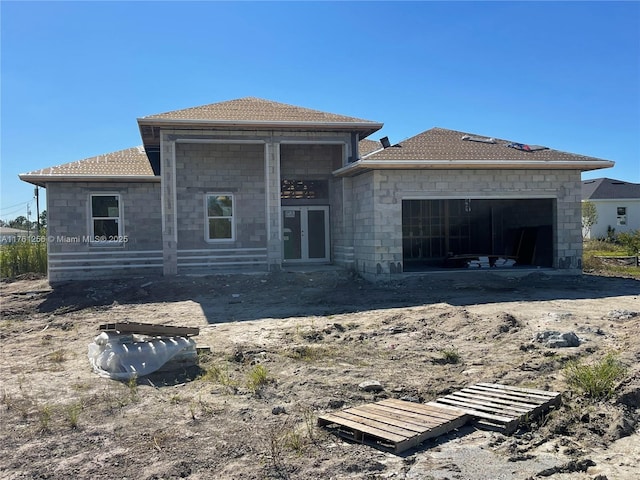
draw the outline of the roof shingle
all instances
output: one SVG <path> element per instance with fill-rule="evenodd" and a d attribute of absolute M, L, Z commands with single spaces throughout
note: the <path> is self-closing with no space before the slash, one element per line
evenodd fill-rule
<path fill-rule="evenodd" d="M 544 161 L 570 161 L 601 160 L 595 158 L 546 148 L 533 151 L 528 151 L 506 147 L 514 141 L 493 138 L 491 139 L 474 134 L 435 127 L 385 149 L 367 156 L 366 160 L 462 160 L 502 160 L 510 162 L 537 160 Z M 477 138 L 485 138 L 493 141 L 493 143 L 477 141 L 463 140 L 466 135 Z"/>
<path fill-rule="evenodd" d="M 162 120 L 197 121 L 280 122 L 305 123 L 378 123 L 358 118 L 340 115 L 296 106 L 253 97 L 247 97 L 238 99 L 146 116 L 139 119 L 141 121 L 158 119 Z"/>
<path fill-rule="evenodd" d="M 20 175 L 20 178 L 27 180 L 30 177 L 38 177 L 45 176 L 54 178 L 58 177 L 81 176 L 104 177 L 125 177 L 129 176 L 140 177 L 148 176 L 154 178 L 154 171 L 142 146 L 138 146 L 114 152 L 96 156 L 77 161 L 33 171 Z"/>
<path fill-rule="evenodd" d="M 582 200 L 627 199 L 640 199 L 640 184 L 607 178 L 599 178 L 591 180 L 584 180 L 582 183 Z"/>

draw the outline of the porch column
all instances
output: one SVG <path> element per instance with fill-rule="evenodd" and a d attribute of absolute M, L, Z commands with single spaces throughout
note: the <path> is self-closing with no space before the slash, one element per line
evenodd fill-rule
<path fill-rule="evenodd" d="M 163 133 L 160 140 L 161 186 L 162 232 L 163 258 L 163 273 L 165 276 L 177 274 L 177 235 L 176 176 L 175 153 L 175 141 Z"/>
<path fill-rule="evenodd" d="M 268 141 L 265 145 L 265 184 L 267 227 L 267 257 L 268 267 L 270 271 L 279 271 L 282 267 L 282 240 L 280 178 L 280 144 L 273 141 Z"/>

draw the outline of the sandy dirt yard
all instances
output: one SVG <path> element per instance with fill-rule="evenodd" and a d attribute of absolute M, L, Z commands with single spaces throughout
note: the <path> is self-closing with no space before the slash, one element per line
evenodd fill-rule
<path fill-rule="evenodd" d="M 407 277 L 390 283 L 372 284 L 344 272 L 327 270 L 317 272 L 165 278 L 142 278 L 70 283 L 51 289 L 45 280 L 34 278 L 1 282 L 0 363 L 0 478 L 5 479 L 384 479 L 630 479 L 640 479 L 640 281 L 596 276 L 566 277 L 533 272 L 519 277 L 489 272 Z M 424 402 L 480 381 L 562 392 L 563 405 L 509 436 L 469 425 L 398 455 L 341 439 L 316 425 L 317 415 L 391 397 Z M 92 371 L 86 352 L 102 323 L 126 321 L 201 327 L 196 344 L 212 348 L 195 367 L 175 372 L 156 373 L 126 383 L 99 377 Z M 594 401 L 569 387 L 564 371 L 568 361 L 596 362 L 612 352 L 627 369 L 609 399 Z M 582 343 L 577 347 L 551 348 L 535 340 L 537 334 L 549 330 L 575 333 Z M 378 380 L 385 390 L 370 394 L 357 386 L 365 380 Z"/>

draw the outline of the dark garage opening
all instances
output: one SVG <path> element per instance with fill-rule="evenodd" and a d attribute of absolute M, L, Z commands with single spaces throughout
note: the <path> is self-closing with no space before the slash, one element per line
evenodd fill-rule
<path fill-rule="evenodd" d="M 418 271 L 437 268 L 501 268 L 526 266 L 551 267 L 553 262 L 554 199 L 443 199 L 439 200 L 402 200 L 403 257 L 404 271 Z"/>

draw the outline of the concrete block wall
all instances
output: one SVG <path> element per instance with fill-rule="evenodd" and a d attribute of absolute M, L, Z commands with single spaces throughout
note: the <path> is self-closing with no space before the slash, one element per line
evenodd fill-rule
<path fill-rule="evenodd" d="M 71 183 L 52 182 L 47 184 L 47 210 L 48 218 L 47 233 L 49 261 L 49 280 L 53 283 L 72 279 L 116 277 L 125 274 L 138 274 L 158 270 L 151 265 L 159 265 L 161 261 L 162 239 L 161 233 L 160 182 L 132 183 L 83 182 Z M 110 245 L 99 245 L 88 241 L 91 234 L 90 221 L 90 196 L 94 193 L 116 193 L 120 195 L 123 225 L 122 234 L 128 238 L 126 242 Z M 134 266 L 145 264 L 139 268 Z"/>
<path fill-rule="evenodd" d="M 280 147 L 280 172 L 282 178 L 309 179 L 331 178 L 331 173 L 342 166 L 342 145 L 332 144 L 282 144 Z"/>
<path fill-rule="evenodd" d="M 48 251 L 56 253 L 86 251 L 93 249 L 103 250 L 110 247 L 96 246 L 84 241 L 78 243 L 61 241 L 66 238 L 86 237 L 90 235 L 90 195 L 97 193 L 119 193 L 124 224 L 123 233 L 129 240 L 119 248 L 138 250 L 161 250 L 161 213 L 158 208 L 160 201 L 160 183 L 105 183 L 101 182 L 61 183 L 47 183 L 47 213 L 48 217 L 47 234 L 51 241 Z"/>
<path fill-rule="evenodd" d="M 580 198 L 581 191 L 580 172 L 576 170 L 380 170 L 358 175 L 353 180 L 355 266 L 362 276 L 378 279 L 402 272 L 402 200 L 425 198 L 556 198 L 554 267 L 576 272 L 581 268 L 582 239 L 581 234 Z"/>
<path fill-rule="evenodd" d="M 280 149 L 280 172 L 281 178 L 298 179 L 318 179 L 327 180 L 329 189 L 329 197 L 326 202 L 320 202 L 320 204 L 328 204 L 330 208 L 330 236 L 332 260 L 336 260 L 336 251 L 345 245 L 345 237 L 343 189 L 343 179 L 334 177 L 331 172 L 341 168 L 343 160 L 343 145 L 337 144 L 281 144 Z"/>
<path fill-rule="evenodd" d="M 176 181 L 177 201 L 178 249 L 254 248 L 267 246 L 266 204 L 265 189 L 265 144 L 201 143 L 176 143 Z M 208 193 L 232 193 L 234 198 L 235 241 L 209 242 L 205 240 L 206 226 L 205 195 Z"/>

